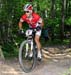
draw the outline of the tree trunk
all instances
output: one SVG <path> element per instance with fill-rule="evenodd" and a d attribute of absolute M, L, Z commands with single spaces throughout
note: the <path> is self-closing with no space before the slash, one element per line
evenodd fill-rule
<path fill-rule="evenodd" d="M 55 16 L 55 0 L 51 0 L 52 3 L 50 4 L 52 5 L 51 8 L 51 18 L 53 19 Z"/>
<path fill-rule="evenodd" d="M 5 60 L 1 47 L 0 45 L 0 60 Z"/>
<path fill-rule="evenodd" d="M 70 4 L 71 1 L 67 2 L 69 3 L 68 10 L 68 17 L 71 17 L 71 2 Z M 70 28 L 70 41 L 69 46 L 71 49 L 71 25 Z"/>
<path fill-rule="evenodd" d="M 70 39 L 69 48 L 71 48 L 71 29 L 70 32 Z"/>
<path fill-rule="evenodd" d="M 66 0 L 62 0 L 61 3 L 62 7 L 61 12 L 62 13 L 61 16 L 61 24 L 60 28 L 61 30 L 60 29 L 61 33 L 61 41 L 63 41 L 64 37 L 64 24 L 65 16 L 66 4 Z"/>
<path fill-rule="evenodd" d="M 68 5 L 68 17 L 71 17 L 71 1 L 69 0 Z"/>
<path fill-rule="evenodd" d="M 29 0 L 29 2 L 32 2 L 34 0 Z"/>
<path fill-rule="evenodd" d="M 66 19 L 68 15 L 68 4 L 69 0 L 66 0 Z"/>

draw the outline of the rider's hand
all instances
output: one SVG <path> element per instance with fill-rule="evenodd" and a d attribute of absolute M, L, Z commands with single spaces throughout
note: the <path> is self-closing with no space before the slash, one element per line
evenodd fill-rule
<path fill-rule="evenodd" d="M 19 29 L 18 32 L 19 35 L 23 35 L 24 33 L 23 29 Z"/>
<path fill-rule="evenodd" d="M 37 31 L 41 30 L 41 26 L 37 26 L 36 29 Z"/>

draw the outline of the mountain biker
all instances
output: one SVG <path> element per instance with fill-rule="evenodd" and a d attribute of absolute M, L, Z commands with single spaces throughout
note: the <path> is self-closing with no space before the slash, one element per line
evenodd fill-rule
<path fill-rule="evenodd" d="M 41 53 L 41 45 L 39 40 L 41 35 L 41 30 L 44 24 L 43 25 L 43 20 L 42 19 L 38 14 L 33 11 L 33 6 L 31 4 L 27 4 L 23 7 L 25 14 L 22 15 L 19 22 L 19 29 L 22 33 L 22 24 L 23 22 L 27 22 L 29 26 L 29 28 L 33 28 L 34 29 L 35 28 L 40 30 L 38 31 L 36 31 L 35 38 L 35 40 L 38 50 L 37 58 L 40 59 L 42 58 Z M 33 57 L 31 56 L 33 55 L 31 51 L 30 57 Z"/>

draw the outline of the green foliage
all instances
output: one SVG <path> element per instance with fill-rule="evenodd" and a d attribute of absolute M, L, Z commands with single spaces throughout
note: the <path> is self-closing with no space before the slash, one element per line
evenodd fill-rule
<path fill-rule="evenodd" d="M 70 17 L 66 19 L 65 22 L 67 25 L 71 25 L 71 17 Z"/>
<path fill-rule="evenodd" d="M 17 56 L 17 47 L 15 45 L 16 43 L 20 44 L 22 42 L 23 38 L 19 36 L 17 36 L 18 24 L 20 18 L 23 13 L 24 15 L 23 7 L 26 3 L 30 3 L 33 4 L 34 10 L 35 11 L 43 18 L 44 22 L 44 28 L 49 27 L 53 28 L 52 29 L 52 33 L 57 36 L 59 37 L 60 30 L 62 29 L 60 29 L 62 14 L 62 10 L 61 12 L 62 7 L 61 0 L 55 0 L 54 7 L 53 6 L 54 10 L 55 13 L 52 13 L 52 10 L 51 10 L 53 2 L 52 4 L 52 0 L 33 0 L 33 2 L 29 2 L 28 0 L 0 0 L 0 21 L 1 25 L 0 23 L 0 29 L 1 27 L 5 29 L 6 30 L 1 29 L 0 31 L 2 32 L 1 35 L 6 35 L 6 36 L 3 40 L 3 38 L 0 39 L 4 42 L 6 42 L 4 41 L 8 39 L 12 42 L 5 43 L 3 44 L 3 48 L 4 52 L 6 55 L 11 54 L 16 54 Z M 70 6 L 71 1 L 69 0 L 68 1 L 64 15 L 66 16 L 65 19 L 64 23 L 67 25 L 71 25 L 71 18 L 70 13 L 71 15 L 71 9 L 70 11 L 71 7 L 71 4 Z M 29 26 L 25 23 L 23 23 L 23 27 L 25 31 L 28 27 Z M 59 43 L 60 41 L 60 39 L 56 39 L 56 37 L 53 39 L 56 40 L 52 43 Z M 13 42 L 13 40 L 10 40 L 10 36 L 12 39 L 14 39 L 15 42 Z M 52 15 L 54 15 L 53 19 L 52 17 L 51 19 Z M 45 13 L 45 9 L 47 12 L 48 13 Z M 65 39 L 64 43 L 65 42 L 67 43 Z M 67 12 L 67 16 L 65 15 Z M 47 17 L 45 16 L 46 14 L 47 16 Z M 4 36 L 0 36 L 2 37 Z M 6 38 L 7 36 L 7 39 Z"/>
<path fill-rule="evenodd" d="M 17 57 L 18 55 L 18 50 L 14 44 L 15 43 L 7 43 L 3 45 L 2 48 L 5 58 L 8 57 Z"/>

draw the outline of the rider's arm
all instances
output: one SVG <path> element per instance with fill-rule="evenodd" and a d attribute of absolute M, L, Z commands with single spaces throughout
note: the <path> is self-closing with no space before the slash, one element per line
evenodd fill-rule
<path fill-rule="evenodd" d="M 42 27 L 43 29 L 44 24 L 43 19 L 41 25 Z"/>
<path fill-rule="evenodd" d="M 19 22 L 19 29 L 22 30 L 22 23 L 25 21 L 21 18 Z"/>
<path fill-rule="evenodd" d="M 22 22 L 19 22 L 19 29 L 22 30 Z"/>
<path fill-rule="evenodd" d="M 42 18 L 40 18 L 38 22 L 41 26 L 43 29 L 44 23 Z"/>

